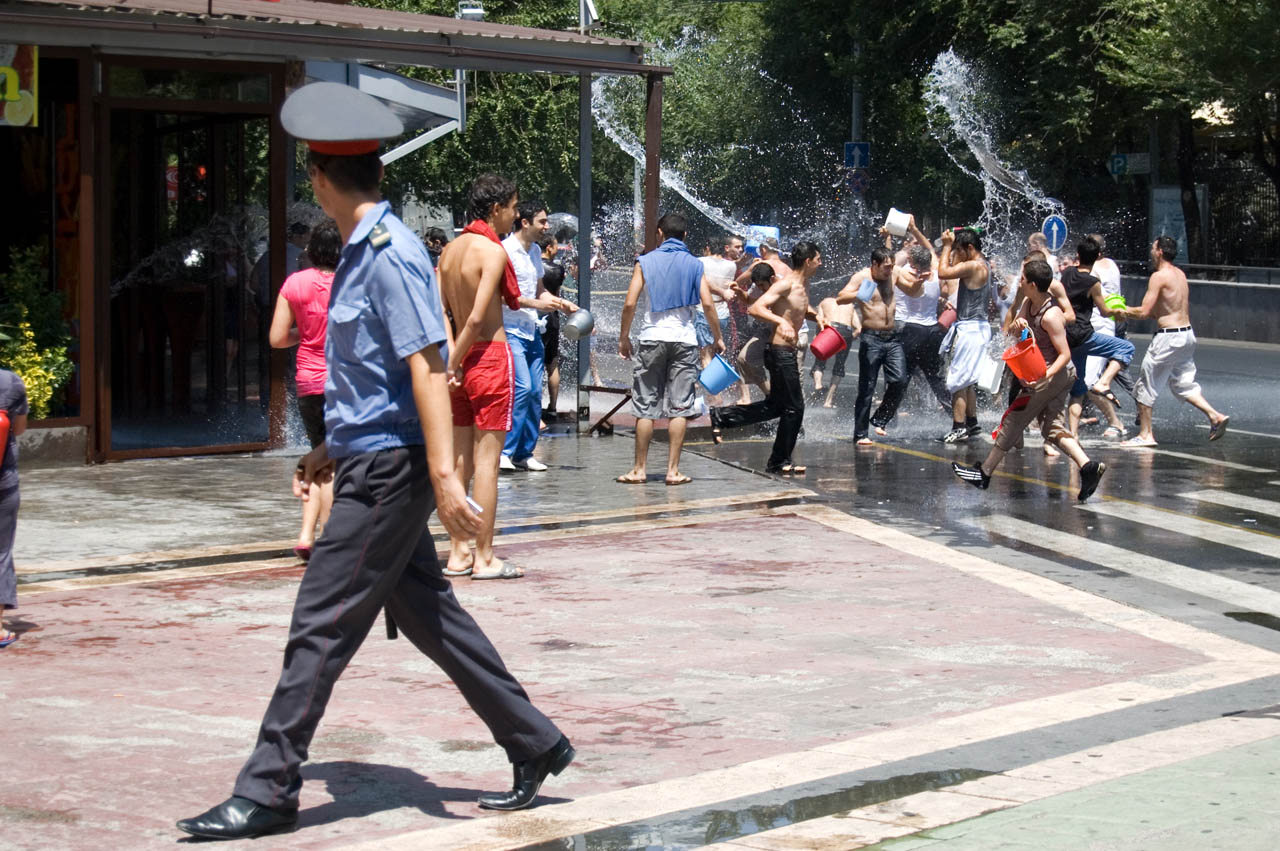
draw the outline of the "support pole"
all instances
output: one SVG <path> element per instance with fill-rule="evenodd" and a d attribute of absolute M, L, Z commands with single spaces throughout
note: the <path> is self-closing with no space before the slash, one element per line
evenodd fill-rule
<path fill-rule="evenodd" d="M 593 122 L 591 98 L 591 74 L 580 74 L 579 79 L 579 166 L 577 304 L 584 309 L 590 309 L 591 302 L 592 214 L 592 134 Z M 578 364 L 577 375 L 577 415 L 579 433 L 590 426 L 590 394 L 580 388 L 590 383 L 590 356 L 593 337 L 588 335 L 579 339 L 577 345 Z"/>
<path fill-rule="evenodd" d="M 662 118 L 663 78 L 661 74 L 649 73 L 646 77 L 645 161 L 644 230 L 644 251 L 649 251 L 656 247 L 656 228 L 659 206 L 660 158 Z"/>

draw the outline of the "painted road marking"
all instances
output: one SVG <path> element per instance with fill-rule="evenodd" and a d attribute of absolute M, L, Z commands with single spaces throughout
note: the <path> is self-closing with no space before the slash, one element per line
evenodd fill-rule
<path fill-rule="evenodd" d="M 1117 501 L 1077 505 L 1080 510 L 1114 517 L 1197 538 L 1202 540 L 1251 552 L 1271 558 L 1280 559 L 1280 537 L 1205 520 L 1174 512 L 1161 510 L 1136 503 Z"/>
<path fill-rule="evenodd" d="M 1280 502 L 1214 489 L 1207 489 L 1178 495 L 1183 498 L 1195 500 L 1251 512 L 1268 517 L 1280 517 Z"/>
<path fill-rule="evenodd" d="M 1271 738 L 1277 731 L 1273 718 L 1234 717 L 1213 719 L 1087 749 L 978 779 L 830 816 L 813 819 L 703 847 L 707 849 L 760 849 L 764 851 L 787 851 L 798 848 L 856 848 L 942 826 L 1144 772 L 1157 769 Z"/>
<path fill-rule="evenodd" d="M 1001 515 L 988 515 L 976 518 L 971 522 L 987 531 L 1066 555 L 1076 557 L 1138 577 L 1180 589 L 1252 611 L 1260 611 L 1280 616 L 1280 593 L 1272 590 L 1138 553 L 1082 536 L 1051 529 L 1045 526 Z"/>
<path fill-rule="evenodd" d="M 869 734 L 803 751 L 583 798 L 495 819 L 477 819 L 354 845 L 368 851 L 441 847 L 465 851 L 538 844 L 689 809 L 712 807 L 731 800 L 990 739 L 1029 731 L 1109 712 L 1280 674 L 1280 655 L 1082 591 L 823 506 L 773 507 L 767 514 L 794 514 L 850 534 L 937 562 L 1126 631 L 1187 649 L 1214 661 L 1146 676 L 1134 681 L 1098 686 Z"/>
<path fill-rule="evenodd" d="M 1158 448 L 1145 448 L 1145 450 L 1154 453 L 1215 466 L 1255 473 L 1275 473 L 1276 469 L 1262 468 L 1244 464 L 1164 449 Z M 1141 448 L 1135 451 L 1143 451 Z"/>
<path fill-rule="evenodd" d="M 1238 428 L 1234 426 L 1229 426 L 1228 432 L 1234 434 L 1236 433 L 1280 440 L 1280 435 L 1247 430 Z M 1208 431 L 1211 427 L 1206 424 L 1200 424 L 1196 427 Z"/>

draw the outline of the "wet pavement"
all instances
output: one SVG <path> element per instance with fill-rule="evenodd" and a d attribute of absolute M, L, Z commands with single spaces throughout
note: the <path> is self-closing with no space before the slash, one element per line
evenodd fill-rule
<path fill-rule="evenodd" d="M 540 808 L 501 816 L 477 810 L 474 797 L 510 781 L 501 753 L 446 679 L 405 641 L 386 642 L 379 624 L 339 684 L 306 766 L 300 831 L 253 847 L 476 848 L 864 848 L 1272 848 L 1280 826 L 1273 788 L 1280 723 L 1280 443 L 1277 349 L 1201 344 L 1201 380 L 1211 401 L 1233 417 L 1228 438 L 1212 445 L 1187 408 L 1163 397 L 1156 410 L 1160 453 L 1085 443 L 1110 469 L 1096 498 L 1077 505 L 1074 474 L 1030 441 L 984 494 L 953 480 L 950 460 L 980 458 L 986 443 L 949 448 L 933 441 L 948 419 L 917 400 L 877 447 L 856 449 L 850 440 L 855 361 L 838 397 L 844 409 L 809 411 L 798 455 L 811 468 L 803 479 L 761 476 L 770 438 L 746 434 L 717 448 L 696 439 L 682 468 L 696 480 L 685 487 L 614 485 L 631 460 L 630 438 L 548 437 L 538 451 L 552 471 L 501 478 L 498 552 L 529 571 L 524 581 L 454 585 L 539 705 L 575 740 L 580 760 L 546 785 Z M 0 690 L 8 715 L 0 825 L 15 848 L 167 847 L 180 840 L 171 823 L 222 800 L 249 749 L 278 668 L 295 584 L 303 569 L 290 555 L 297 504 L 286 495 L 293 453 L 163 460 L 24 472 L 18 548 L 21 641 L 0 653 Z M 653 445 L 651 472 L 661 471 L 665 445 Z"/>

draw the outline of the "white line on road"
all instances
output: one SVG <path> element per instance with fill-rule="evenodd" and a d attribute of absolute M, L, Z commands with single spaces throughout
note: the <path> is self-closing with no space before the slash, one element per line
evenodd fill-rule
<path fill-rule="evenodd" d="M 1194 461 L 1201 463 L 1233 469 L 1249 472 L 1264 473 L 1276 473 L 1274 469 L 1257 467 L 1223 460 L 1158 448 L 1150 448 L 1146 450 L 1159 454 Z"/>
<path fill-rule="evenodd" d="M 1082 536 L 1051 529 L 1045 526 L 1005 516 L 989 515 L 976 518 L 971 522 L 987 531 L 1088 561 L 1138 577 L 1180 589 L 1252 611 L 1259 611 L 1280 616 L 1280 593 L 1272 590 L 1138 553 Z"/>
<path fill-rule="evenodd" d="M 1280 435 L 1253 431 L 1238 428 L 1234 426 L 1230 426 L 1228 430 L 1232 434 L 1236 433 L 1280 440 Z M 1207 430 L 1211 427 L 1206 424 L 1200 424 L 1196 427 L 1203 430 Z"/>
<path fill-rule="evenodd" d="M 1077 506 L 1083 510 L 1127 520 L 1273 558 L 1280 559 L 1280 537 L 1195 518 L 1187 515 L 1153 508 L 1125 501 L 1116 500 Z"/>
<path fill-rule="evenodd" d="M 1280 502 L 1214 489 L 1207 489 L 1187 493 L 1179 494 L 1181 498 L 1190 499 L 1242 510 L 1273 518 L 1280 517 Z"/>

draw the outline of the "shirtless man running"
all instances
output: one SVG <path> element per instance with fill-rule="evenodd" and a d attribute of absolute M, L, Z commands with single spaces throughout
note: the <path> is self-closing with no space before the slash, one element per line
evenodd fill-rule
<path fill-rule="evenodd" d="M 499 460 L 507 432 L 511 428 L 515 389 L 512 356 L 504 333 L 501 291 L 510 260 L 497 236 L 511 231 L 519 198 L 514 182 L 494 174 L 477 177 L 469 192 L 468 211 L 474 222 L 442 251 L 439 267 L 442 299 L 451 337 L 447 374 L 453 413 L 453 436 L 458 468 L 464 487 L 470 487 L 474 476 L 473 496 L 482 509 L 473 555 L 467 540 L 451 537 L 451 549 L 445 576 L 470 576 L 474 579 L 517 578 L 524 573 L 493 554 Z"/>
<path fill-rule="evenodd" d="M 1188 311 L 1189 291 L 1186 276 L 1173 262 L 1177 255 L 1177 241 L 1168 236 L 1162 236 L 1152 244 L 1150 254 L 1155 270 L 1151 277 L 1141 306 L 1128 308 L 1123 312 L 1131 319 L 1155 318 L 1158 328 L 1145 354 L 1133 394 L 1137 403 L 1139 432 L 1136 437 L 1118 444 L 1125 447 L 1148 447 L 1156 445 L 1152 427 L 1152 411 L 1160 387 L 1166 382 L 1176 397 L 1196 407 L 1208 417 L 1210 426 L 1209 441 L 1217 440 L 1226 433 L 1229 418 L 1212 407 L 1202 394 L 1196 379 L 1196 367 L 1194 361 L 1195 342 Z"/>
<path fill-rule="evenodd" d="M 872 250 L 869 266 L 855 274 L 836 297 L 837 303 L 855 305 L 854 332 L 860 336 L 858 392 L 855 405 L 855 442 L 861 446 L 873 445 L 868 433 L 869 424 L 874 425 L 877 435 L 884 435 L 886 422 L 869 423 L 872 399 L 880 370 L 884 368 L 886 380 L 885 409 L 895 410 L 907 385 L 905 354 L 895 320 L 894 255 L 886 247 Z"/>
<path fill-rule="evenodd" d="M 711 409 L 713 435 L 718 438 L 722 429 L 749 425 L 777 417 L 779 422 L 773 448 L 766 466 L 766 472 L 803 475 L 807 468 L 793 463 L 792 454 L 803 421 L 804 407 L 803 391 L 797 356 L 798 332 L 806 318 L 815 320 L 821 329 L 826 327 L 826 320 L 816 313 L 809 302 L 808 283 L 822 263 L 821 253 L 816 243 L 804 241 L 795 244 L 791 256 L 793 270 L 779 280 L 772 266 L 766 263 L 757 264 L 752 271 L 752 282 L 767 289 L 749 308 L 750 315 L 773 327 L 770 344 L 764 352 L 764 360 L 770 379 L 769 396 L 761 402 Z"/>

